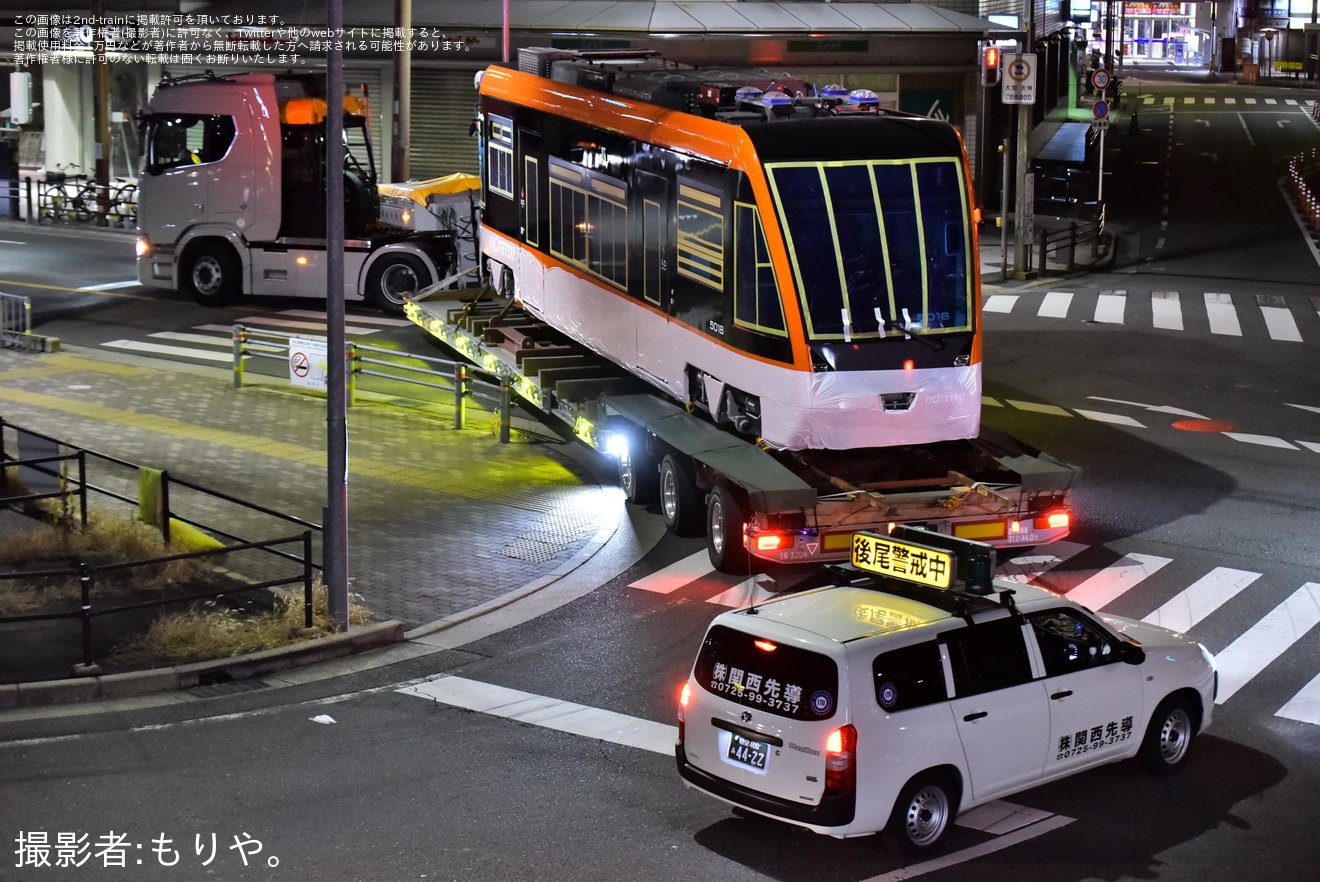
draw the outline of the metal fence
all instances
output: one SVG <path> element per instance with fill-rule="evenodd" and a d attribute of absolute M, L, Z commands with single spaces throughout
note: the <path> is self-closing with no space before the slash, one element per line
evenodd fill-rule
<path fill-rule="evenodd" d="M 0 346 L 7 348 L 17 348 L 28 349 L 33 348 L 31 313 L 31 302 L 29 297 L 0 292 Z"/>
<path fill-rule="evenodd" d="M 167 545 L 179 533 L 194 531 L 213 547 L 163 557 L 96 566 L 84 563 L 62 570 L 0 574 L 0 581 L 76 575 L 81 586 L 81 604 L 78 610 L 0 617 L 0 623 L 76 617 L 83 619 L 84 664 L 91 666 L 91 628 L 97 616 L 171 603 L 189 603 L 197 599 L 256 591 L 277 586 L 303 584 L 304 622 L 312 626 L 312 584 L 319 554 L 312 541 L 322 531 L 319 525 L 153 469 L 73 445 L 0 419 L 0 463 L 6 479 L 0 483 L 0 504 L 19 508 L 43 500 L 61 500 L 66 518 L 86 528 L 91 507 L 99 503 L 130 505 L 140 519 L 158 528 Z M 225 556 L 225 567 L 244 578 L 221 587 L 172 597 L 117 604 L 96 603 L 93 596 L 97 577 L 117 570 L 142 570 L 176 560 Z M 244 539 L 238 532 L 271 531 L 275 525 L 293 524 L 302 531 L 296 536 L 257 540 Z M 297 566 L 290 576 L 290 563 Z"/>
<path fill-rule="evenodd" d="M 471 399 L 499 416 L 499 441 L 509 444 L 511 431 L 512 390 L 508 381 L 461 362 L 367 345 L 350 341 L 345 344 L 347 405 L 355 404 L 361 378 L 370 377 L 438 390 L 452 396 L 455 429 L 463 429 L 466 423 L 467 404 Z M 273 359 L 289 364 L 294 355 L 294 341 L 307 339 L 291 334 L 252 328 L 235 323 L 232 331 L 234 388 L 241 388 L 245 381 L 247 360 L 254 358 Z"/>

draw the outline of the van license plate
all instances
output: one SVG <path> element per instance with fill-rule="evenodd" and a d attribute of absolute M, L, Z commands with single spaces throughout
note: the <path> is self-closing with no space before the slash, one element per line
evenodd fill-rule
<path fill-rule="evenodd" d="M 730 733 L 731 737 L 727 753 L 728 758 L 738 763 L 746 765 L 759 770 L 765 770 L 768 758 L 768 743 L 752 740 L 735 733 Z"/>

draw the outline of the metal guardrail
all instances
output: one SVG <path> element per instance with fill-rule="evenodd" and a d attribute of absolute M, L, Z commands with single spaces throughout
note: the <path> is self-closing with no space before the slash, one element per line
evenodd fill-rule
<path fill-rule="evenodd" d="M 1036 231 L 1036 253 L 1039 273 L 1044 274 L 1047 266 L 1049 253 L 1053 251 L 1058 262 L 1064 264 L 1069 272 L 1076 268 L 1077 247 L 1079 243 L 1089 243 L 1091 260 L 1098 258 L 1100 241 L 1105 225 L 1105 208 L 1101 206 L 1095 217 L 1084 221 L 1071 221 L 1067 227 L 1053 231 L 1042 229 Z"/>
<path fill-rule="evenodd" d="M 377 347 L 349 341 L 345 343 L 347 406 L 355 404 L 361 377 L 371 377 L 452 393 L 455 429 L 463 429 L 466 423 L 466 407 L 469 399 L 476 400 L 499 415 L 499 441 L 509 444 L 511 433 L 512 390 L 508 381 L 462 362 Z M 247 359 L 260 358 L 278 360 L 288 364 L 292 355 L 291 341 L 302 336 L 234 324 L 232 332 L 233 354 L 232 368 L 234 389 L 243 387 Z"/>
<path fill-rule="evenodd" d="M 31 301 L 29 297 L 0 292 L 0 345 L 6 348 L 19 348 L 28 349 L 33 348 L 31 314 Z"/>

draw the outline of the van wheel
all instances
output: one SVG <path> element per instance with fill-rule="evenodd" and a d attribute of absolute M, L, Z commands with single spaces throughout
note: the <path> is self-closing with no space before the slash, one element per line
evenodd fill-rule
<path fill-rule="evenodd" d="M 404 298 L 413 296 L 433 282 L 424 263 L 414 255 L 402 253 L 392 253 L 381 256 L 373 265 L 367 276 L 365 296 L 370 302 L 383 312 L 393 315 L 402 315 L 404 311 Z"/>
<path fill-rule="evenodd" d="M 1173 696 L 1161 703 L 1150 720 L 1139 753 L 1140 762 L 1150 772 L 1157 775 L 1169 775 L 1181 768 L 1187 761 L 1196 729 L 1191 703 L 1185 697 Z"/>
<path fill-rule="evenodd" d="M 618 464 L 619 482 L 627 500 L 636 504 L 645 505 L 656 501 L 659 494 L 659 472 L 655 457 L 645 449 L 645 440 L 634 434 L 628 438 L 628 443 L 619 457 Z"/>
<path fill-rule="evenodd" d="M 183 274 L 183 281 L 186 292 L 190 294 L 199 305 L 210 307 L 224 306 L 234 301 L 241 292 L 241 264 L 237 255 L 228 244 L 214 241 L 200 243 L 192 249 Z"/>
<path fill-rule="evenodd" d="M 666 528 L 675 535 L 687 537 L 700 535 L 702 513 L 700 509 L 700 499 L 691 467 L 685 460 L 670 453 L 664 457 L 661 463 L 659 476 L 660 506 Z"/>
<path fill-rule="evenodd" d="M 746 508 L 737 492 L 724 486 L 716 486 L 710 493 L 707 503 L 707 548 L 711 564 L 720 572 L 736 575 L 744 575 L 750 571 L 750 557 L 743 543 L 743 528 Z"/>
<path fill-rule="evenodd" d="M 915 777 L 901 791 L 883 835 L 884 841 L 889 848 L 914 857 L 926 856 L 936 851 L 954 821 L 956 810 L 956 795 L 947 775 L 936 772 L 928 772 Z"/>

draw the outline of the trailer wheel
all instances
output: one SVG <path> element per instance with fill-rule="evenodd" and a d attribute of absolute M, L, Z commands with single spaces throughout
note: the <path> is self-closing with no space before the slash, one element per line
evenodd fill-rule
<path fill-rule="evenodd" d="M 750 570 L 750 557 L 743 543 L 743 527 L 746 517 L 746 507 L 743 503 L 738 492 L 723 486 L 716 486 L 709 495 L 707 505 L 707 550 L 712 565 L 720 572 L 735 575 L 746 575 Z"/>
<path fill-rule="evenodd" d="M 671 454 L 664 457 L 660 466 L 660 506 L 666 528 L 675 535 L 687 537 L 700 535 L 701 522 L 700 498 L 691 467 L 681 458 Z"/>
<path fill-rule="evenodd" d="M 216 241 L 201 242 L 190 250 L 182 278 L 185 289 L 199 305 L 210 307 L 224 306 L 234 301 L 241 292 L 241 264 L 236 253 L 228 244 Z"/>
<path fill-rule="evenodd" d="M 628 443 L 620 455 L 618 461 L 619 482 L 627 500 L 636 504 L 645 505 L 655 502 L 659 495 L 659 477 L 658 464 L 654 455 L 647 451 L 643 438 L 634 436 L 628 439 Z"/>
<path fill-rule="evenodd" d="M 403 253 L 388 253 L 377 259 L 367 276 L 365 296 L 374 305 L 383 312 L 394 315 L 402 315 L 404 311 L 404 298 L 415 294 L 432 283 L 431 276 L 424 263 L 414 255 Z"/>

